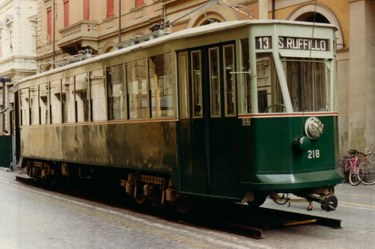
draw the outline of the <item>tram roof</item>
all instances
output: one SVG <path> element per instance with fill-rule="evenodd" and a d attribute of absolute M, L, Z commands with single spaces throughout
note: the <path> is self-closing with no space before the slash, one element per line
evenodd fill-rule
<path fill-rule="evenodd" d="M 17 89 L 19 84 L 21 84 L 26 81 L 49 75 L 60 72 L 91 63 L 96 62 L 107 59 L 111 57 L 124 54 L 141 49 L 151 47 L 169 41 L 177 40 L 203 34 L 218 32 L 218 31 L 241 27 L 249 25 L 264 25 L 277 24 L 306 26 L 315 27 L 315 26 L 319 27 L 323 26 L 332 28 L 337 29 L 334 25 L 321 23 L 304 22 L 283 20 L 233 20 L 235 21 L 230 21 L 214 23 L 207 25 L 196 27 L 186 29 L 172 33 L 156 38 L 133 45 L 103 54 L 95 56 L 91 58 L 77 62 L 41 73 L 36 74 L 19 80 L 15 85 L 14 88 Z"/>

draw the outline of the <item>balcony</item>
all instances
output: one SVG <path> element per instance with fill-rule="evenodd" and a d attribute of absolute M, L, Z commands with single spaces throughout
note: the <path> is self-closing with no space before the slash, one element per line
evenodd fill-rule
<path fill-rule="evenodd" d="M 95 21 L 81 21 L 59 30 L 61 37 L 59 41 L 57 41 L 57 45 L 63 50 L 71 54 L 76 54 L 78 50 L 80 50 L 84 48 L 89 47 L 95 50 L 98 50 L 98 23 Z"/>

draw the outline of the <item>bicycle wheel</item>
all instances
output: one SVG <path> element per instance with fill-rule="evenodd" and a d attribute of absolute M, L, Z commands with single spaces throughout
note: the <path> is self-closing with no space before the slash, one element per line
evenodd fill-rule
<path fill-rule="evenodd" d="M 353 169 L 351 169 L 349 175 L 349 181 L 351 185 L 356 186 L 360 184 L 361 182 L 361 178 L 359 174 L 354 172 Z"/>
<path fill-rule="evenodd" d="M 367 185 L 371 185 L 375 184 L 375 165 L 371 164 L 373 163 L 368 163 L 366 167 L 365 162 L 362 162 L 360 165 L 361 179 L 362 183 Z"/>

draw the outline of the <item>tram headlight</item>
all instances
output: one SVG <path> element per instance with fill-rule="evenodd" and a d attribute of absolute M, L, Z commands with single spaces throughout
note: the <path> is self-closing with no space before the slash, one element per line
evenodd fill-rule
<path fill-rule="evenodd" d="M 302 151 L 306 151 L 310 148 L 311 144 L 311 140 L 307 137 L 306 136 L 302 136 L 297 139 L 296 139 L 295 143 L 300 150 Z"/>
<path fill-rule="evenodd" d="M 305 123 L 305 133 L 307 137 L 313 140 L 315 140 L 319 138 L 323 133 L 324 124 L 316 117 L 311 117 L 307 119 Z"/>

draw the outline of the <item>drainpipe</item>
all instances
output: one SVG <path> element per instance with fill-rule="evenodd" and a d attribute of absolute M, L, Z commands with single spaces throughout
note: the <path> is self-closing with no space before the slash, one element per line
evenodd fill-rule
<path fill-rule="evenodd" d="M 56 61 L 55 54 L 55 38 L 56 40 L 55 35 L 55 31 L 56 29 L 55 24 L 56 26 L 55 11 L 56 7 L 55 4 L 55 0 L 53 0 L 53 19 L 52 17 L 53 21 L 53 60 L 52 67 L 54 70 L 55 66 L 55 59 Z"/>
<path fill-rule="evenodd" d="M 119 18 L 119 22 L 118 27 L 119 25 L 118 32 L 118 42 L 121 43 L 121 27 L 122 29 L 121 24 L 121 0 L 119 0 L 119 14 L 118 12 Z"/>
<path fill-rule="evenodd" d="M 275 18 L 275 1 L 277 0 L 272 0 L 272 20 L 276 19 Z"/>

